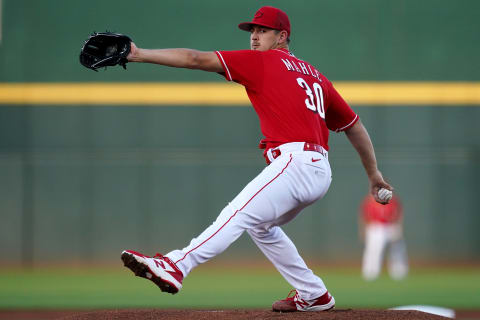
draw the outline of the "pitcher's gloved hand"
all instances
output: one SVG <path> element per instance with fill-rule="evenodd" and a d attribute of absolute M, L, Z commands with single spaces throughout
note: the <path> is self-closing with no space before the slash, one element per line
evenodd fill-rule
<path fill-rule="evenodd" d="M 86 40 L 81 50 L 80 57 L 80 63 L 84 66 L 95 71 L 99 68 L 110 66 L 120 65 L 125 69 L 128 61 L 126 58 L 130 52 L 131 48 L 130 42 L 132 42 L 131 38 L 123 34 L 109 32 L 97 33 L 95 32 Z"/>

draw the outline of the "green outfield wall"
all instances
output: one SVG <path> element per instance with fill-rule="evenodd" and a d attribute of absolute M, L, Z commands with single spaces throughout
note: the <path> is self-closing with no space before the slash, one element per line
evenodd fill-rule
<path fill-rule="evenodd" d="M 292 23 L 291 49 L 297 56 L 310 62 L 328 77 L 334 80 L 413 80 L 417 81 L 480 80 L 479 67 L 478 15 L 480 2 L 473 0 L 364 0 L 280 1 L 158 0 L 142 0 L 134 3 L 124 0 L 86 1 L 34 0 L 2 0 L 3 5 L 1 54 L 0 59 L 0 81 L 30 82 L 126 81 L 138 80 L 167 81 L 218 80 L 218 76 L 204 72 L 140 66 L 132 67 L 127 76 L 121 69 L 94 74 L 74 61 L 84 40 L 90 32 L 107 30 L 127 33 L 141 46 L 150 48 L 185 47 L 203 50 L 229 50 L 249 48 L 249 35 L 237 28 L 238 23 L 251 20 L 255 11 L 263 5 L 276 5 L 288 13 Z"/>
<path fill-rule="evenodd" d="M 91 263 L 117 261 L 121 250 L 128 248 L 153 253 L 182 247 L 212 222 L 221 210 L 265 165 L 261 151 L 256 148 L 261 135 L 254 110 L 246 105 L 143 105 L 23 104 L 18 102 L 0 105 L 0 264 L 21 263 L 28 265 L 52 262 Z M 169 82 L 221 82 L 221 76 L 203 72 L 130 64 L 127 70 L 114 68 L 96 73 L 85 69 L 78 63 L 79 48 L 90 32 L 107 30 L 129 33 L 141 47 L 190 47 L 203 50 L 248 48 L 248 34 L 237 29 L 237 23 L 251 19 L 255 9 L 272 2 L 258 1 L 111 1 L 53 1 L 1 0 L 0 83 Z M 275 1 L 275 5 L 288 12 L 292 21 L 292 49 L 295 54 L 310 62 L 333 81 L 373 81 L 480 82 L 480 44 L 478 40 L 480 1 L 453 1 L 372 1 L 321 1 Z M 451 102 L 447 104 L 398 104 L 351 104 L 369 130 L 376 149 L 380 167 L 401 198 L 405 209 L 405 230 L 410 257 L 417 260 L 480 261 L 480 217 L 477 203 L 478 181 L 480 177 L 480 105 Z M 359 160 L 343 133 L 331 133 L 329 158 L 333 169 L 333 183 L 325 198 L 309 208 L 285 228 L 302 253 L 321 261 L 359 261 L 361 252 L 357 229 L 358 205 L 369 187 Z M 232 257 L 259 253 L 244 235 L 223 257 Z"/>

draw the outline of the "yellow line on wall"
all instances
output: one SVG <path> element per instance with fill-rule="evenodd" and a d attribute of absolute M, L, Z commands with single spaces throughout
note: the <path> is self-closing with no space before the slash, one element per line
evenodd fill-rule
<path fill-rule="evenodd" d="M 340 82 L 334 85 L 345 98 L 349 102 L 354 105 L 457 105 L 475 105 L 480 106 L 480 82 Z"/>
<path fill-rule="evenodd" d="M 155 105 L 242 105 L 248 104 L 248 100 L 242 87 L 238 85 L 209 83 L 22 83 L 12 84 L 2 83 L 0 87 L 0 104 L 88 104 Z"/>
<path fill-rule="evenodd" d="M 243 87 L 237 84 L 229 83 L 207 83 L 200 83 L 0 83 L 0 104 L 39 105 L 184 105 L 188 106 L 199 105 L 218 105 L 225 106 L 250 105 L 249 101 Z M 387 106 L 392 105 L 472 105 L 480 106 L 480 82 L 334 82 L 335 86 L 348 103 L 354 106 L 363 105 Z"/>

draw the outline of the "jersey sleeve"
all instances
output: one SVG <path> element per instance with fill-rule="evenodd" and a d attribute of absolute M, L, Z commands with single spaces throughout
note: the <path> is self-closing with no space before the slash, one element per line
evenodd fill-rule
<path fill-rule="evenodd" d="M 243 85 L 251 90 L 260 91 L 263 85 L 263 73 L 264 75 L 263 57 L 261 52 L 253 50 L 241 50 L 237 51 L 215 51 L 221 63 L 224 70 L 223 74 L 228 81 L 233 81 Z"/>
<path fill-rule="evenodd" d="M 328 129 L 337 132 L 343 131 L 351 127 L 357 122 L 359 118 L 358 116 L 341 96 L 330 82 L 328 81 L 329 86 L 328 95 L 328 102 L 329 104 L 327 109 L 325 118 Z"/>

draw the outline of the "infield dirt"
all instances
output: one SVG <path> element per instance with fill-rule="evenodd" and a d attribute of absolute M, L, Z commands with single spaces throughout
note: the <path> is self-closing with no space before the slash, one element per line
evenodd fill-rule
<path fill-rule="evenodd" d="M 244 309 L 234 310 L 188 310 L 160 309 L 121 309 L 117 310 L 77 311 L 56 311 L 52 310 L 48 311 L 0 311 L 0 319 L 21 320 L 34 319 L 41 320 L 46 319 L 81 320 L 142 320 L 165 319 L 179 320 L 190 319 L 201 320 L 220 319 L 225 320 L 248 319 L 303 319 L 342 320 L 346 319 L 363 320 L 384 320 L 388 319 L 395 320 L 423 320 L 430 319 L 434 320 L 449 319 L 444 317 L 418 311 L 398 310 L 339 309 L 323 312 L 307 312 L 279 313 L 268 310 L 248 310 Z M 475 317 L 463 319 L 479 319 Z"/>

